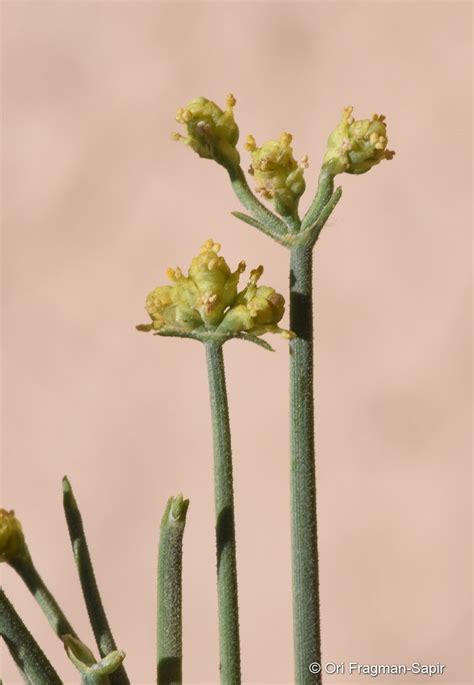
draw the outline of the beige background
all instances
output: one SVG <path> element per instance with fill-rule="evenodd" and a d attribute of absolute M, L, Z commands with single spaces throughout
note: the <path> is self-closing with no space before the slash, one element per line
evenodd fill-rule
<path fill-rule="evenodd" d="M 239 207 L 223 170 L 170 140 L 175 108 L 201 93 L 222 103 L 228 90 L 235 92 L 242 138 L 252 131 L 259 142 L 290 129 L 296 156 L 310 155 L 308 206 L 327 138 L 345 104 L 353 104 L 360 118 L 380 110 L 388 116 L 390 141 L 398 156 L 362 177 L 343 177 L 344 197 L 321 237 L 316 253 L 317 425 L 323 648 L 326 661 L 372 663 L 445 662 L 445 675 L 430 682 L 471 683 L 470 592 L 469 316 L 470 4 L 453 2 L 200 3 L 38 2 L 3 2 L 4 437 L 2 503 L 20 516 L 37 565 L 85 640 L 92 643 L 62 514 L 60 477 L 69 474 L 81 506 L 105 603 L 134 685 L 154 682 L 155 562 L 159 520 L 168 495 L 182 491 L 190 500 L 184 564 L 185 678 L 187 683 L 218 683 L 211 438 L 203 349 L 194 342 L 153 338 L 136 332 L 133 325 L 147 320 L 142 306 L 148 290 L 163 282 L 167 265 L 187 265 L 205 237 L 219 239 L 230 263 L 266 264 L 266 282 L 287 292 L 287 253 L 229 215 Z M 225 348 L 233 430 L 244 683 L 292 683 L 292 648 L 288 508 L 287 345 L 275 338 L 275 355 L 239 342 Z M 7 568 L 2 580 L 13 601 L 68 683 L 78 681 L 35 603 Z M 21 682 L 7 654 L 2 663 L 4 685 Z M 326 676 L 326 684 L 374 682 L 370 677 Z M 427 683 L 429 678 L 379 678 L 376 682 Z"/>

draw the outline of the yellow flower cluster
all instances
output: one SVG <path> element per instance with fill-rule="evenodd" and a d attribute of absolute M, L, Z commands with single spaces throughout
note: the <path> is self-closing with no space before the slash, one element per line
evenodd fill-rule
<path fill-rule="evenodd" d="M 264 270 L 261 266 L 252 271 L 247 285 L 239 294 L 238 285 L 240 274 L 246 269 L 245 262 L 240 262 L 236 270 L 232 272 L 224 258 L 219 255 L 220 245 L 209 238 L 203 245 L 198 255 L 192 261 L 186 277 L 179 268 L 167 270 L 167 274 L 173 284 L 156 287 L 147 297 L 146 309 L 153 323 L 138 326 L 139 330 L 172 333 L 212 333 L 217 336 L 228 337 L 244 332 L 257 336 L 269 332 L 278 333 L 288 338 L 291 334 L 277 325 L 284 313 L 284 298 L 271 287 L 256 285 Z"/>
<path fill-rule="evenodd" d="M 253 136 L 249 135 L 245 146 L 251 153 L 252 162 L 249 171 L 256 181 L 256 191 L 266 198 L 273 200 L 277 212 L 283 216 L 295 214 L 299 200 L 305 189 L 304 170 L 308 165 L 308 159 L 306 155 L 299 165 L 294 158 L 291 144 L 293 135 L 283 132 L 277 141 L 271 140 L 258 147 Z"/>
<path fill-rule="evenodd" d="M 355 120 L 352 115 L 353 107 L 347 107 L 343 109 L 341 121 L 329 137 L 326 153 L 323 162 L 323 169 L 334 175 L 345 172 L 353 174 L 363 174 L 384 159 L 391 160 L 395 153 L 387 149 L 387 133 L 384 115 L 373 114 L 371 119 Z"/>
<path fill-rule="evenodd" d="M 178 108 L 175 119 L 186 126 L 188 135 L 184 136 L 178 133 L 172 133 L 173 140 L 180 140 L 193 149 L 200 157 L 213 159 L 227 168 L 231 166 L 239 166 L 240 156 L 236 147 L 239 136 L 239 129 L 234 119 L 233 110 L 236 100 L 230 93 L 226 102 L 227 107 L 224 112 L 216 103 L 203 97 L 194 98 L 185 108 Z"/>

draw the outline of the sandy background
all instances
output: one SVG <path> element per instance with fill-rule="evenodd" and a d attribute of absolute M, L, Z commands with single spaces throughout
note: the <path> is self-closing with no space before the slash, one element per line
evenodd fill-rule
<path fill-rule="evenodd" d="M 143 307 L 147 292 L 162 282 L 167 265 L 187 265 L 205 238 L 219 239 L 229 263 L 265 264 L 266 282 L 287 293 L 287 252 L 229 214 L 239 208 L 223 170 L 170 140 L 175 108 L 201 93 L 223 104 L 227 91 L 235 92 L 242 139 L 251 131 L 259 142 L 292 131 L 296 157 L 309 154 L 307 205 L 311 199 L 327 137 L 345 104 L 353 104 L 358 117 L 385 112 L 396 158 L 363 176 L 341 178 L 345 195 L 318 243 L 316 256 L 317 424 L 323 649 L 326 661 L 373 663 L 445 662 L 445 675 L 430 682 L 470 684 L 470 517 L 469 382 L 470 4 L 460 2 L 203 3 L 3 1 L 3 31 L 4 427 L 2 466 L 2 506 L 15 509 L 22 522 L 36 563 L 84 640 L 93 643 L 81 597 L 62 512 L 61 477 L 68 473 L 81 506 L 105 604 L 134 685 L 150 685 L 154 676 L 155 562 L 159 520 L 168 496 L 182 491 L 190 499 L 184 561 L 185 681 L 190 684 L 218 683 L 211 440 L 204 353 L 196 342 L 153 338 L 136 332 L 133 325 L 147 320 Z M 292 683 L 286 342 L 275 338 L 275 354 L 236 341 L 225 346 L 234 444 L 243 667 L 245 684 Z M 68 684 L 78 680 L 37 606 L 8 567 L 2 573 L 5 589 Z M 4 685 L 21 682 L 8 654 L 1 663 Z M 327 676 L 326 684 L 374 682 L 369 677 Z M 426 683 L 429 678 L 379 678 L 375 682 Z"/>

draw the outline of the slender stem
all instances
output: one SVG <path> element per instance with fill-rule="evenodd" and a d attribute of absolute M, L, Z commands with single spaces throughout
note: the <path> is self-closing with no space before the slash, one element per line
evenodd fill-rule
<path fill-rule="evenodd" d="M 262 204 L 255 196 L 252 192 L 249 187 L 243 171 L 241 167 L 228 167 L 228 171 L 231 181 L 232 186 L 236 195 L 246 209 L 251 212 L 254 217 L 276 235 L 285 235 L 288 231 L 286 224 Z"/>
<path fill-rule="evenodd" d="M 182 681 L 182 557 L 183 537 L 189 500 L 183 500 L 182 496 L 169 498 L 161 523 L 158 562 L 158 626 L 157 635 L 158 639 L 157 652 L 158 656 L 157 675 L 157 684 L 162 685 L 181 685 Z"/>
<path fill-rule="evenodd" d="M 62 685 L 62 682 L 47 658 L 5 595 L 4 591 L 0 587 L 0 635 L 4 640 L 15 662 L 27 683 L 34 685 Z"/>
<path fill-rule="evenodd" d="M 334 184 L 334 176 L 322 168 L 319 178 L 317 191 L 313 200 L 301 223 L 301 230 L 304 230 L 311 225 L 315 223 L 321 211 L 329 201 L 333 192 Z"/>
<path fill-rule="evenodd" d="M 292 547 L 295 678 L 297 685 L 321 684 L 321 675 L 309 673 L 309 664 L 320 661 L 321 654 L 320 639 L 319 574 L 318 563 L 314 442 L 313 352 L 312 291 L 312 246 L 296 246 L 291 249 L 290 276 L 290 328 L 297 335 L 290 343 L 291 468 Z"/>
<path fill-rule="evenodd" d="M 294 215 L 290 216 L 287 217 L 287 224 L 290 229 L 291 233 L 295 233 L 299 231 L 301 227 L 301 220 L 299 219 L 297 211 L 296 211 Z"/>
<path fill-rule="evenodd" d="M 233 488 L 233 475 L 229 415 L 222 348 L 220 342 L 208 341 L 206 347 L 213 434 L 217 556 L 217 575 L 220 651 L 220 676 L 222 685 L 241 685 L 238 601 Z"/>
<path fill-rule="evenodd" d="M 325 206 L 321 210 L 316 221 L 309 230 L 314 234 L 310 244 L 314 246 L 320 234 L 322 229 L 338 203 L 342 195 L 342 188 L 338 187 L 333 193 Z"/>
<path fill-rule="evenodd" d="M 18 558 L 10 561 L 10 564 L 23 580 L 41 608 L 51 626 L 58 637 L 68 634 L 77 637 L 76 633 L 36 569 L 29 553 L 24 557 Z"/>
<path fill-rule="evenodd" d="M 63 482 L 63 504 L 74 556 L 89 617 L 99 651 L 101 656 L 104 657 L 117 649 L 102 602 L 96 580 L 84 531 L 81 515 L 68 479 L 64 477 Z M 129 685 L 130 682 L 123 666 L 122 664 L 109 676 L 111 685 Z"/>

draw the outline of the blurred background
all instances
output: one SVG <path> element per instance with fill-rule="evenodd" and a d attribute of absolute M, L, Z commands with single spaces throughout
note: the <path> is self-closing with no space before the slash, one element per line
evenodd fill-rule
<path fill-rule="evenodd" d="M 194 341 L 155 338 L 135 331 L 135 324 L 146 322 L 146 293 L 165 280 L 167 266 L 187 266 L 206 238 L 218 239 L 232 268 L 242 258 L 250 267 L 265 264 L 264 282 L 288 293 L 288 253 L 229 214 L 240 208 L 223 169 L 170 139 L 176 108 L 202 94 L 223 105 L 228 91 L 235 93 L 244 169 L 249 165 L 243 139 L 251 132 L 260 143 L 285 131 L 293 132 L 295 157 L 310 156 L 303 211 L 312 199 L 327 138 L 345 105 L 354 104 L 356 119 L 381 111 L 388 117 L 389 145 L 398 155 L 361 177 L 339 177 L 345 194 L 319 239 L 315 255 L 316 395 L 318 505 L 321 570 L 323 650 L 325 661 L 399 664 L 443 662 L 447 667 L 436 683 L 470 684 L 471 519 L 469 375 L 470 359 L 470 2 L 42 2 L 2 2 L 3 24 L 3 435 L 1 507 L 16 509 L 36 564 L 85 642 L 93 644 L 62 512 L 61 477 L 68 474 L 81 507 L 104 603 L 134 685 L 151 685 L 155 667 L 155 575 L 159 522 L 168 496 L 181 492 L 190 499 L 184 551 L 184 678 L 188 684 L 218 684 L 218 659 L 211 435 L 204 350 Z M 225 347 L 233 435 L 243 678 L 245 684 L 293 683 L 288 468 L 288 352 L 285 340 L 272 338 L 275 354 L 235 340 Z M 9 568 L 2 568 L 2 583 L 16 607 L 67 683 L 78 682 L 76 674 L 31 596 Z M 21 680 L 2 644 L 3 685 L 16 685 Z M 373 680 L 368 676 L 331 676 L 324 682 L 353 685 Z M 429 677 L 378 677 L 377 682 L 428 683 Z"/>

